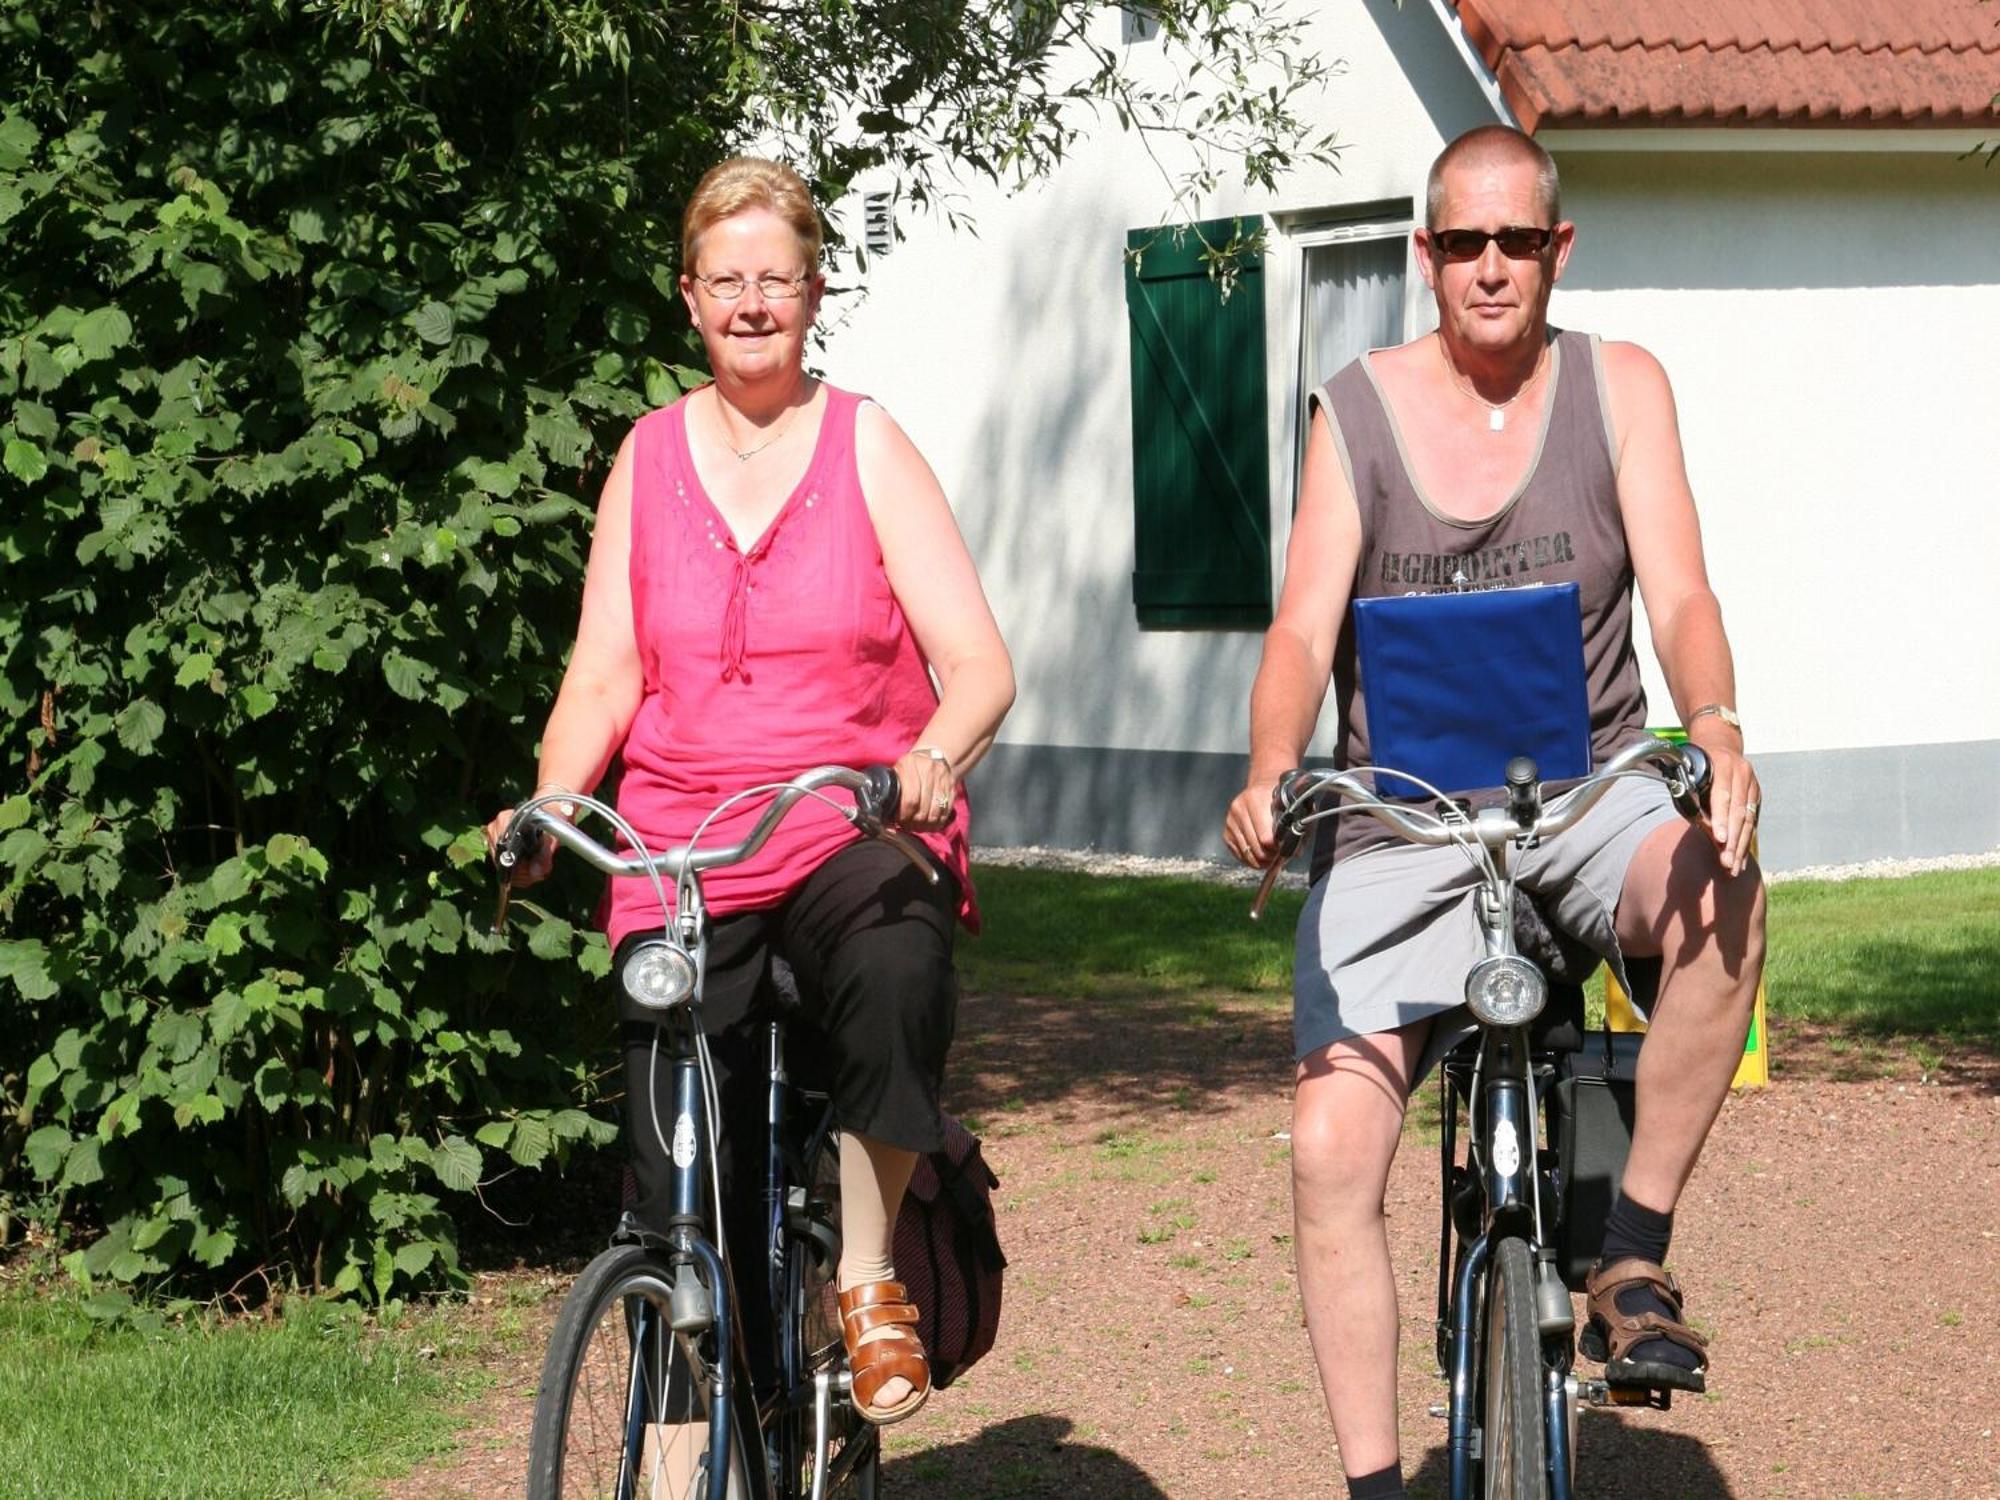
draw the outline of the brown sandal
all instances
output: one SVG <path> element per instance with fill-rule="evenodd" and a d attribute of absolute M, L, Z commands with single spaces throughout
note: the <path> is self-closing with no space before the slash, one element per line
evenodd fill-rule
<path fill-rule="evenodd" d="M 916 1329 L 919 1314 L 900 1281 L 861 1283 L 839 1294 L 838 1304 L 851 1375 L 853 1401 L 863 1418 L 879 1425 L 897 1422 L 915 1413 L 927 1400 L 931 1386 L 928 1363 Z M 894 1407 L 878 1409 L 873 1402 L 884 1384 L 899 1377 L 911 1385 L 910 1393 Z M 889 1330 L 863 1343 L 865 1337 L 879 1329 Z"/>
<path fill-rule="evenodd" d="M 1702 1393 L 1705 1388 L 1707 1339 L 1682 1321 L 1683 1297 L 1674 1278 L 1656 1263 L 1633 1257 L 1593 1266 L 1586 1279 L 1587 1325 L 1579 1342 L 1584 1355 L 1604 1364 L 1607 1383 Z M 1619 1291 L 1641 1283 L 1650 1287 L 1672 1313 L 1671 1319 L 1650 1309 L 1636 1315 L 1622 1312 L 1616 1303 Z M 1654 1340 L 1665 1340 L 1691 1352 L 1699 1363 L 1691 1370 L 1677 1364 L 1629 1357 L 1635 1347 Z"/>

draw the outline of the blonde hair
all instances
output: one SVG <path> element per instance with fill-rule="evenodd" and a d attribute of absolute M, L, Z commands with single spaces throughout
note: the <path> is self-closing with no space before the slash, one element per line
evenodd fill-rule
<path fill-rule="evenodd" d="M 822 226 L 808 186 L 790 166 L 773 160 L 743 156 L 723 160 L 704 174 L 684 208 L 682 228 L 682 270 L 692 276 L 702 235 L 716 223 L 753 208 L 770 211 L 786 222 L 797 234 L 808 272 L 817 271 L 822 247 Z"/>

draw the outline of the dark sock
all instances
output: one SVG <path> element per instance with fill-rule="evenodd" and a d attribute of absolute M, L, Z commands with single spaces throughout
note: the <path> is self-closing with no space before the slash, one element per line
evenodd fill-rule
<path fill-rule="evenodd" d="M 1664 1266 L 1673 1226 L 1673 1213 L 1659 1213 L 1632 1200 L 1621 1193 L 1607 1221 L 1599 1264 L 1609 1265 L 1621 1259 L 1636 1258 Z M 1630 1360 L 1665 1364 L 1692 1371 L 1701 1367 L 1701 1357 L 1673 1341 L 1658 1337 L 1634 1345 L 1627 1355 Z M 1635 1317 L 1651 1310 L 1674 1321 L 1674 1311 L 1653 1287 L 1644 1284 L 1623 1289 L 1615 1300 L 1619 1312 Z"/>
<path fill-rule="evenodd" d="M 1405 1500 L 1406 1493 L 1399 1465 L 1393 1464 L 1372 1474 L 1347 1479 L 1349 1500 Z"/>
<path fill-rule="evenodd" d="M 1607 1265 L 1621 1259 L 1637 1258 L 1664 1265 L 1673 1227 L 1673 1214 L 1656 1212 L 1628 1198 L 1621 1192 L 1607 1220 L 1600 1260 Z"/>

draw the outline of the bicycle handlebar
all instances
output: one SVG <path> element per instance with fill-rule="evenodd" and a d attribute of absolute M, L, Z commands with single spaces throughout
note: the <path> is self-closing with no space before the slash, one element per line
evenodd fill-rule
<path fill-rule="evenodd" d="M 1620 750 L 1602 769 L 1547 804 L 1541 803 L 1532 762 L 1518 757 L 1507 769 L 1508 804 L 1484 809 L 1467 818 L 1449 819 L 1386 800 L 1350 771 L 1297 769 L 1281 775 L 1273 794 L 1279 855 L 1267 869 L 1250 912 L 1253 919 L 1259 919 L 1280 871 L 1297 847 L 1314 802 L 1325 793 L 1335 792 L 1356 809 L 1375 817 L 1409 842 L 1435 847 L 1476 841 L 1493 851 L 1515 841 L 1530 844 L 1559 835 L 1580 820 L 1606 792 L 1613 781 L 1651 763 L 1664 771 L 1676 808 L 1692 822 L 1705 805 L 1711 779 L 1708 757 L 1698 746 L 1648 738 Z"/>
<path fill-rule="evenodd" d="M 495 847 L 495 861 L 504 877 L 529 854 L 535 833 L 546 832 L 593 867 L 613 876 L 642 877 L 654 872 L 674 881 L 689 871 L 699 872 L 742 862 L 754 856 L 799 801 L 829 787 L 853 792 L 857 803 L 849 817 L 864 833 L 893 844 L 935 885 L 938 875 L 921 843 L 888 824 L 900 799 L 900 782 L 893 767 L 879 764 L 858 770 L 830 764 L 803 772 L 784 783 L 751 831 L 735 844 L 708 848 L 674 847 L 648 858 L 618 854 L 585 833 L 572 822 L 543 811 L 547 803 L 570 800 L 562 793 L 532 797 L 520 805 Z"/>

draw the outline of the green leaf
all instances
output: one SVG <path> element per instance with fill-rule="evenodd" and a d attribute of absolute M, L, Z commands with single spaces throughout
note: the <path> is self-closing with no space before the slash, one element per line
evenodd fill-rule
<path fill-rule="evenodd" d="M 30 121 L 9 109 L 0 120 L 0 170 L 11 172 L 20 170 L 30 164 L 41 137 L 39 130 Z"/>
<path fill-rule="evenodd" d="M 552 1141 L 549 1129 L 541 1120 L 530 1117 L 524 1117 L 516 1122 L 516 1128 L 508 1148 L 509 1155 L 520 1167 L 529 1168 L 538 1167 L 550 1152 Z"/>
<path fill-rule="evenodd" d="M 213 1268 L 221 1266 L 234 1253 L 237 1243 L 235 1234 L 226 1228 L 219 1228 L 196 1236 L 189 1251 L 200 1264 Z"/>
<path fill-rule="evenodd" d="M 214 657 L 204 652 L 198 652 L 189 656 L 180 666 L 175 677 L 176 686 L 189 689 L 197 684 L 205 684 L 215 669 Z"/>
<path fill-rule="evenodd" d="M 539 922 L 529 935 L 528 947 L 535 956 L 547 960 L 559 960 L 569 957 L 574 941 L 574 927 L 562 918 L 550 916 Z"/>
<path fill-rule="evenodd" d="M 294 1209 L 303 1205 L 313 1189 L 313 1176 L 302 1163 L 293 1162 L 283 1173 L 280 1183 L 280 1192 L 285 1202 Z"/>
<path fill-rule="evenodd" d="M 48 471 L 47 457 L 39 446 L 15 436 L 7 440 L 4 451 L 4 466 L 8 472 L 23 483 L 33 483 L 41 479 Z"/>
<path fill-rule="evenodd" d="M 47 1125 L 32 1133 L 24 1144 L 23 1151 L 36 1178 L 46 1181 L 54 1178 L 62 1168 L 73 1146 L 74 1139 L 67 1130 L 57 1125 Z"/>
<path fill-rule="evenodd" d="M 0 940 L 0 978 L 11 979 L 23 1000 L 36 1001 L 52 998 L 59 990 L 47 968 L 48 953 L 43 943 L 37 939 L 15 940 Z"/>
<path fill-rule="evenodd" d="M 429 701 L 426 685 L 436 677 L 436 668 L 394 649 L 383 657 L 382 668 L 384 677 L 393 692 L 403 698 L 418 702 Z"/>
<path fill-rule="evenodd" d="M 414 1278 L 427 1269 L 436 1258 L 436 1248 L 428 1243 L 417 1242 L 403 1245 L 394 1254 L 394 1269 L 406 1277 Z"/>
<path fill-rule="evenodd" d="M 70 336 L 88 362 L 105 358 L 132 340 L 133 322 L 125 312 L 114 306 L 106 306 L 89 313 L 77 322 Z"/>
<path fill-rule="evenodd" d="M 105 1174 L 101 1160 L 102 1145 L 99 1140 L 87 1136 L 76 1142 L 66 1157 L 59 1186 L 66 1187 L 88 1186 L 103 1181 Z"/>
<path fill-rule="evenodd" d="M 442 345 L 450 342 L 455 332 L 456 320 L 451 308 L 442 302 L 433 300 L 425 303 L 411 315 L 410 324 L 419 337 L 431 344 Z"/>
<path fill-rule="evenodd" d="M 0 801 L 0 832 L 9 832 L 26 824 L 32 814 L 32 804 L 26 794 L 16 794 Z"/>
<path fill-rule="evenodd" d="M 247 718 L 253 721 L 261 719 L 277 706 L 278 697 L 260 684 L 252 683 L 242 688 L 238 695 L 238 702 Z"/>
<path fill-rule="evenodd" d="M 484 1160 L 477 1146 L 458 1135 L 451 1135 L 439 1144 L 432 1153 L 432 1170 L 445 1187 L 454 1191 L 471 1192 L 478 1184 Z"/>
<path fill-rule="evenodd" d="M 640 309 L 624 303 L 614 303 L 607 307 L 605 314 L 605 330 L 613 342 L 626 345 L 635 345 L 643 342 L 650 330 L 650 321 Z"/>
<path fill-rule="evenodd" d="M 146 698 L 134 699 L 115 719 L 118 740 L 130 752 L 142 755 L 149 751 L 166 726 L 166 713 L 157 705 Z"/>
<path fill-rule="evenodd" d="M 514 1122 L 510 1120 L 496 1120 L 487 1122 L 475 1134 L 475 1140 L 481 1144 L 498 1149 L 504 1149 L 514 1130 Z"/>

